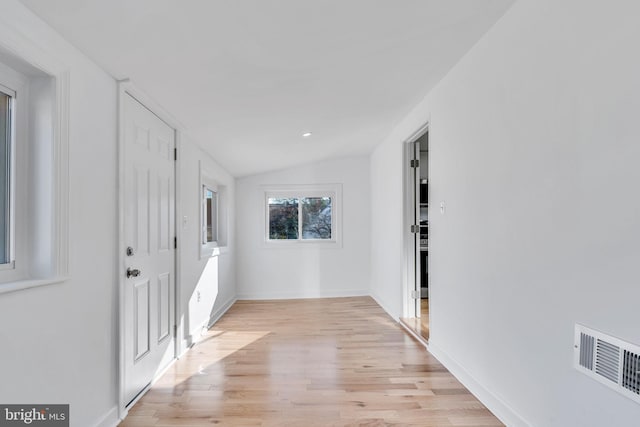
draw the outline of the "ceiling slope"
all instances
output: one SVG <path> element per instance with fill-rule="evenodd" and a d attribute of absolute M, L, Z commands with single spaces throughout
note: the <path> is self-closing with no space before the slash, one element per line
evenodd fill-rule
<path fill-rule="evenodd" d="M 511 4 L 513 0 L 322 0 L 245 0 L 223 1 L 200 0 L 20 0 L 28 7 L 117 79 L 128 78 L 187 127 L 185 131 L 235 176 L 243 176 L 334 157 L 369 153 L 499 18 Z M 301 137 L 304 132 L 313 132 L 309 138 Z"/>

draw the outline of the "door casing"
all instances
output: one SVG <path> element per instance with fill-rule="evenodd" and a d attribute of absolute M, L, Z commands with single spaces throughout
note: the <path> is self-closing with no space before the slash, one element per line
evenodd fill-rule
<path fill-rule="evenodd" d="M 403 274 L 404 279 L 403 294 L 403 317 L 412 318 L 420 318 L 420 252 L 419 233 L 415 234 L 410 231 L 411 225 L 419 224 L 419 167 L 413 168 L 410 163 L 415 157 L 419 158 L 419 145 L 416 149 L 417 140 L 427 132 L 429 126 L 426 122 L 403 143 L 403 163 L 404 185 L 403 191 L 404 197 L 403 214 L 404 222 L 403 231 L 405 268 Z M 418 298 L 413 297 L 412 292 L 417 292 Z"/>

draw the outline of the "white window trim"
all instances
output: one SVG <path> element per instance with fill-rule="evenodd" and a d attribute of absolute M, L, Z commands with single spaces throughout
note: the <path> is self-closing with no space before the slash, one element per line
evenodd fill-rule
<path fill-rule="evenodd" d="M 28 81 L 20 74 L 0 62 L 0 90 L 13 98 L 11 125 L 11 151 L 10 192 L 10 245 L 11 262 L 4 264 L 0 264 L 0 293 L 6 292 L 16 286 L 8 286 L 14 283 L 18 283 L 24 278 L 25 273 L 16 267 L 16 258 L 21 259 L 25 257 L 27 253 L 24 249 L 24 244 L 20 245 L 19 254 L 16 253 L 16 235 L 24 236 L 24 227 L 16 228 L 16 182 L 18 178 L 23 184 L 26 177 L 23 170 L 26 166 L 25 162 L 18 163 L 16 157 L 16 134 L 23 135 L 27 130 L 25 123 L 27 113 L 25 103 L 15 101 L 19 92 L 21 98 L 28 99 Z M 24 183 L 19 189 L 24 192 Z M 24 201 L 20 200 L 22 206 Z"/>
<path fill-rule="evenodd" d="M 200 259 L 203 259 L 220 255 L 228 250 L 227 234 L 226 195 L 226 187 L 213 178 L 213 174 L 204 169 L 200 160 L 199 163 L 199 195 L 198 199 L 199 207 L 198 236 L 198 251 Z M 216 241 L 212 242 L 203 243 L 204 209 L 204 186 L 216 192 L 217 196 L 216 216 L 217 226 L 217 237 Z"/>
<path fill-rule="evenodd" d="M 1 83 L 7 83 L 14 79 L 9 78 L 6 73 L 0 70 L 0 92 L 4 93 L 12 98 L 11 113 L 11 121 L 10 125 L 11 137 L 9 153 L 11 158 L 10 162 L 9 181 L 9 233 L 9 246 L 10 262 L 0 264 L 0 271 L 15 270 L 15 231 L 16 233 L 15 224 L 15 188 L 16 166 L 15 158 L 16 110 L 16 105 L 15 101 L 16 95 L 16 90 L 10 87 L 4 85 Z"/>
<path fill-rule="evenodd" d="M 201 244 L 206 247 L 217 247 L 219 236 L 218 230 L 219 224 L 219 195 L 218 186 L 205 183 L 201 187 L 201 220 L 200 224 L 201 228 Z M 212 191 L 214 203 L 213 206 L 215 211 L 213 214 L 213 218 L 215 233 L 215 239 L 211 241 L 204 240 L 207 233 L 206 230 L 206 191 Z"/>
<path fill-rule="evenodd" d="M 0 28 L 0 70 L 4 82 L 15 88 L 16 107 L 14 111 L 14 149 L 12 154 L 15 170 L 12 181 L 13 193 L 18 194 L 18 188 L 26 192 L 25 184 L 29 178 L 26 168 L 26 160 L 15 157 L 17 146 L 28 133 L 33 138 L 25 120 L 15 121 L 21 113 L 26 117 L 32 107 L 22 100 L 30 100 L 32 95 L 41 96 L 39 90 L 32 91 L 29 87 L 32 76 L 41 76 L 39 84 L 48 87 L 50 92 L 46 95 L 51 109 L 45 111 L 52 128 L 44 130 L 44 144 L 51 147 L 51 173 L 42 191 L 48 193 L 47 209 L 41 217 L 14 224 L 14 246 L 13 255 L 15 268 L 0 270 L 0 294 L 64 282 L 68 279 L 68 240 L 68 201 L 69 87 L 69 70 L 56 57 L 48 55 L 27 37 L 22 38 L 4 37 L 6 31 L 13 32 L 20 29 Z M 35 224 L 43 232 L 46 243 L 37 249 L 37 255 L 32 242 L 31 249 L 15 247 L 18 239 L 34 239 L 28 235 L 28 229 Z M 14 218 L 23 215 L 28 203 L 22 198 L 15 197 L 12 209 Z M 19 63 L 19 71 L 30 70 L 28 78 L 10 68 Z M 20 204 L 20 209 L 16 208 L 16 204 Z"/>
<path fill-rule="evenodd" d="M 342 247 L 342 184 L 317 184 L 303 185 L 284 185 L 264 186 L 263 189 L 264 231 L 264 244 L 268 247 L 290 247 L 294 246 L 311 247 L 331 247 L 335 248 Z M 300 237 L 297 239 L 269 239 L 269 217 L 268 198 L 281 198 L 332 197 L 331 216 L 331 239 L 303 239 Z M 301 214 L 299 209 L 299 219 Z"/>

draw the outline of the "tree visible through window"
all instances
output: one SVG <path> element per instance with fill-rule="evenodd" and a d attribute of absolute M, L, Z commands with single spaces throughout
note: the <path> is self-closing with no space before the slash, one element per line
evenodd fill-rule
<path fill-rule="evenodd" d="M 331 197 L 310 197 L 301 199 L 302 211 L 302 239 L 331 239 L 331 221 L 332 223 L 331 201 Z"/>
<path fill-rule="evenodd" d="M 298 239 L 298 208 L 299 204 L 297 198 L 268 198 L 269 214 L 269 239 L 280 240 Z"/>
<path fill-rule="evenodd" d="M 332 196 L 319 196 L 317 197 L 267 197 L 268 211 L 268 239 L 273 240 L 332 240 Z"/>

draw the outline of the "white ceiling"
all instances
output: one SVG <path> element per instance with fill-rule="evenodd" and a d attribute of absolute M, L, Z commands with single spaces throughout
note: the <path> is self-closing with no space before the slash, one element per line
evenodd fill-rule
<path fill-rule="evenodd" d="M 395 124 L 406 115 L 512 4 L 512 0 L 103 0 L 20 0 L 117 79 L 128 78 L 186 126 L 186 132 L 205 148 L 233 175 L 242 176 L 333 157 L 368 153 L 385 138 Z M 314 132 L 308 139 L 300 136 L 307 131 Z"/>

